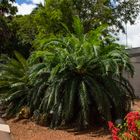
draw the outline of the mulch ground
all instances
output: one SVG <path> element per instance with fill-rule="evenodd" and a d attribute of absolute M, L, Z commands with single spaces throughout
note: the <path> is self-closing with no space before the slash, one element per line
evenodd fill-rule
<path fill-rule="evenodd" d="M 13 138 L 13 140 L 110 140 L 111 138 L 111 136 L 102 128 L 98 130 L 94 130 L 86 132 L 83 132 L 85 131 L 79 133 L 77 132 L 62 130 L 53 130 L 46 127 L 39 126 L 32 122 L 27 120 L 23 120 L 16 122 L 14 122 L 14 119 L 10 119 L 12 120 L 8 120 L 7 123 L 10 126 L 11 130 L 11 134 Z M 135 105 L 132 108 L 132 110 L 140 110 L 140 100 L 136 100 L 138 101 L 135 101 Z"/>

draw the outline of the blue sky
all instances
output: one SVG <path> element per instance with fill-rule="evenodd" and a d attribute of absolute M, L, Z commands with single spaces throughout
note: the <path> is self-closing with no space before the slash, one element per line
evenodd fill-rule
<path fill-rule="evenodd" d="M 21 4 L 25 3 L 29 4 L 33 3 L 29 0 L 16 0 L 16 3 Z"/>
<path fill-rule="evenodd" d="M 21 5 L 22 4 L 38 4 L 41 3 L 39 2 L 44 3 L 44 0 L 16 0 L 16 3 Z"/>
<path fill-rule="evenodd" d="M 33 9 L 37 6 L 37 4 L 41 3 L 44 4 L 44 0 L 16 0 L 14 4 L 18 9 L 17 15 L 26 15 L 31 13 Z"/>

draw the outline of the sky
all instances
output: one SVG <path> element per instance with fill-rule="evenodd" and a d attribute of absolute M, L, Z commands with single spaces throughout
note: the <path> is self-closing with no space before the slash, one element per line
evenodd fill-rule
<path fill-rule="evenodd" d="M 41 3 L 45 1 L 43 0 L 16 0 L 16 3 L 21 4 L 25 3 L 28 4 L 33 4 L 37 3 L 37 4 L 41 2 Z"/>
<path fill-rule="evenodd" d="M 135 24 L 133 25 L 128 24 L 127 27 L 127 42 L 129 43 L 127 43 L 129 47 L 140 47 L 140 17 L 139 15 L 138 19 L 137 19 Z M 36 7 L 36 4 L 42 3 L 43 5 L 44 1 L 45 0 L 16 0 L 16 3 L 14 3 L 15 7 L 16 5 L 18 9 L 18 11 L 17 15 L 25 15 L 30 14 L 32 10 Z M 120 39 L 119 43 L 126 45 L 126 35 L 125 35 L 121 33 L 119 33 L 119 37 Z"/>
<path fill-rule="evenodd" d="M 30 0 L 17 0 L 15 1 L 19 4 L 25 3 L 30 4 L 33 2 Z"/>
<path fill-rule="evenodd" d="M 17 6 L 18 10 L 17 15 L 25 15 L 30 14 L 32 10 L 36 7 L 36 4 L 42 3 L 43 5 L 44 1 L 45 0 L 15 0 L 17 1 L 13 4 L 16 6 Z"/>

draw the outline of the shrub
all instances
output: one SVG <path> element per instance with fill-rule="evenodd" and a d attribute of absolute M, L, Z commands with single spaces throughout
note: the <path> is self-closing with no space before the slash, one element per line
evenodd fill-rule
<path fill-rule="evenodd" d="M 15 52 L 15 58 L 10 58 L 6 56 L 2 56 L 1 59 L 2 64 L 0 66 L 1 71 L 0 72 L 1 77 L 0 78 L 0 92 L 3 96 L 0 98 L 4 98 L 4 102 L 7 106 L 5 117 L 13 117 L 17 115 L 22 115 L 20 116 L 24 118 L 23 113 L 26 109 L 23 112 L 23 108 L 25 108 L 25 106 L 30 109 L 30 116 L 32 116 L 34 111 L 37 110 L 44 96 L 44 91 L 48 86 L 48 82 L 47 82 L 49 74 L 42 71 L 40 71 L 44 69 L 42 68 L 46 68 L 46 65 L 41 63 L 41 64 L 34 65 L 31 67 L 26 59 L 24 59 L 22 55 L 17 52 Z"/>
<path fill-rule="evenodd" d="M 40 44 L 38 44 L 38 50 L 33 53 L 30 59 L 31 62 L 35 62 L 39 60 L 46 64 L 46 70 L 45 71 L 50 73 L 48 81 L 49 85 L 45 92 L 44 97 L 39 107 L 40 113 L 46 113 L 49 117 L 51 113 L 51 117 L 49 126 L 54 127 L 71 124 L 81 127 L 87 127 L 93 124 L 98 123 L 102 120 L 102 121 L 106 121 L 124 117 L 125 113 L 129 111 L 131 102 L 135 96 L 133 90 L 133 89 L 128 80 L 123 77 L 122 73 L 125 71 L 133 75 L 133 68 L 129 61 L 128 55 L 125 51 L 124 47 L 113 42 L 112 38 L 109 35 L 107 39 L 103 37 L 102 33 L 103 34 L 105 27 L 101 26 L 95 30 L 93 30 L 86 34 L 83 33 L 83 28 L 82 24 L 79 19 L 75 18 L 75 34 L 70 34 L 65 37 L 55 37 L 48 39 L 39 40 Z"/>
<path fill-rule="evenodd" d="M 12 116 L 21 111 L 24 106 L 29 107 L 30 113 L 31 115 L 35 114 L 37 122 L 45 122 L 52 128 L 60 126 L 69 126 L 69 125 L 81 128 L 86 128 L 96 123 L 105 122 L 119 118 L 123 118 L 130 108 L 131 102 L 135 96 L 133 89 L 128 80 L 123 77 L 123 71 L 127 72 L 133 76 L 133 68 L 129 61 L 129 57 L 125 50 L 124 46 L 115 43 L 113 38 L 109 35 L 105 37 L 102 35 L 106 33 L 106 26 L 102 26 L 85 34 L 84 33 L 83 26 L 78 18 L 74 18 L 74 22 L 75 34 L 71 34 L 65 26 L 63 25 L 69 33 L 67 36 L 58 36 L 47 39 L 38 40 L 38 48 L 31 56 L 27 62 L 20 54 L 16 53 L 16 59 L 12 59 L 6 58 L 0 68 L 1 69 L 0 76 L 0 87 L 6 94 L 6 99 L 8 106 L 7 115 Z"/>
<path fill-rule="evenodd" d="M 5 103 L 3 103 L 7 105 L 6 114 L 4 114 L 8 117 L 16 116 L 16 113 L 19 112 L 22 106 L 27 105 L 27 103 L 29 99 L 30 86 L 29 81 L 28 70 L 29 68 L 26 60 L 17 52 L 15 52 L 15 58 L 10 58 L 5 56 L 1 56 L 1 62 L 2 62 L 0 66 L 0 93 L 2 93 Z"/>

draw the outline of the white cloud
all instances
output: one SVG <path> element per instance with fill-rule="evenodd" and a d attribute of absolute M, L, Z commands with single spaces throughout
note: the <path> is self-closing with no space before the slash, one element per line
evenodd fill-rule
<path fill-rule="evenodd" d="M 17 15 L 26 15 L 31 13 L 32 11 L 36 6 L 35 4 L 28 4 L 24 3 L 20 5 L 16 3 L 14 3 L 14 5 L 15 7 L 16 5 L 18 10 Z"/>
<path fill-rule="evenodd" d="M 21 4 L 15 3 L 12 5 L 17 6 L 18 11 L 17 14 L 18 15 L 25 15 L 30 14 L 35 7 L 37 7 L 36 3 L 37 4 L 41 4 L 40 3 L 44 4 L 44 0 L 26 0 L 26 1 L 25 3 Z M 31 2 L 33 2 L 31 4 L 27 4 L 26 2 Z"/>
<path fill-rule="evenodd" d="M 44 4 L 44 0 L 31 0 L 33 4 L 40 4 L 40 3 Z"/>
<path fill-rule="evenodd" d="M 136 47 L 140 47 L 140 15 L 138 19 L 134 25 L 129 25 L 131 24 L 127 25 L 127 43 L 129 47 L 134 47 L 132 48 Z M 121 33 L 120 33 L 119 37 L 120 35 L 120 41 L 119 41 L 121 44 L 125 44 L 126 46 L 126 35 L 125 35 Z"/>

